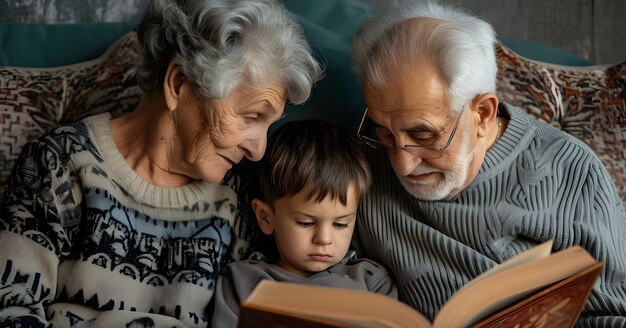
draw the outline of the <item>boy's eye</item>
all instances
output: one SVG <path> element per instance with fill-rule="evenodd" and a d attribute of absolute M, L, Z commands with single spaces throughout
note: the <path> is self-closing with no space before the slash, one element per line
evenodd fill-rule
<path fill-rule="evenodd" d="M 314 225 L 314 222 L 310 221 L 296 221 L 298 225 L 305 227 L 310 227 Z"/>
<path fill-rule="evenodd" d="M 335 228 L 341 229 L 348 228 L 349 226 L 349 225 L 345 223 L 339 223 L 337 222 L 333 223 L 333 225 Z"/>

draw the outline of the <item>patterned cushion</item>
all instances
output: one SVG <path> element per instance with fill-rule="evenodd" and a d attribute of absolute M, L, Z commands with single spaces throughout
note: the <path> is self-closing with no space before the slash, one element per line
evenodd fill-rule
<path fill-rule="evenodd" d="M 626 61 L 611 65 L 579 67 L 560 66 L 530 60 L 520 56 L 504 46 L 500 44 L 497 49 L 499 60 L 498 85 L 498 95 L 502 101 L 519 106 L 538 119 L 544 121 L 565 131 L 585 142 L 598 154 L 612 176 L 622 200 L 626 202 L 626 85 Z"/>
<path fill-rule="evenodd" d="M 112 45 L 109 50 L 98 59 L 73 65 L 53 68 L 32 68 L 0 67 L 0 186 L 7 182 L 13 166 L 23 145 L 29 140 L 36 138 L 54 128 L 97 113 L 108 111 L 116 115 L 132 110 L 138 102 L 142 92 L 136 84 L 134 63 L 137 56 L 137 41 L 135 32 L 129 32 Z"/>

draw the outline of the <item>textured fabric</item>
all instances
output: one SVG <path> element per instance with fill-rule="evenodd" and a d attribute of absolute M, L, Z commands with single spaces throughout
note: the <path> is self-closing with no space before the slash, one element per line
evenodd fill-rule
<path fill-rule="evenodd" d="M 252 291 L 261 280 L 268 280 L 329 287 L 353 289 L 374 292 L 397 298 L 397 291 L 394 280 L 385 267 L 370 260 L 364 259 L 352 260 L 346 257 L 343 261 L 324 271 L 316 273 L 308 277 L 297 276 L 285 270 L 274 264 L 261 260 L 251 259 L 232 263 L 224 267 L 220 275 L 215 294 L 215 304 L 212 323 L 213 328 L 219 327 L 230 328 L 236 327 L 239 311 L 239 303 L 248 297 Z"/>
<path fill-rule="evenodd" d="M 355 235 L 355 245 L 362 255 L 384 264 L 396 276 L 400 299 L 414 307 L 432 319 L 450 296 L 466 283 L 488 269 L 542 242 L 553 239 L 556 252 L 574 244 L 580 245 L 598 260 L 604 262 L 604 267 L 577 325 L 591 327 L 626 327 L 626 214 L 609 175 L 603 165 L 585 144 L 573 137 L 545 124 L 531 119 L 518 108 L 503 105 L 503 110 L 510 115 L 510 123 L 498 142 L 489 150 L 477 175 L 469 186 L 448 201 L 418 201 L 407 193 L 398 181 L 386 155 L 370 151 L 374 176 L 373 186 L 360 207 Z"/>
<path fill-rule="evenodd" d="M 138 52 L 138 45 L 135 32 L 130 32 L 115 43 L 106 53 L 96 60 L 69 66 L 52 68 L 34 68 L 0 67 L 0 185 L 7 183 L 11 171 L 24 144 L 59 126 L 74 122 L 97 113 L 110 112 L 115 116 L 133 110 L 138 103 L 142 93 L 135 79 L 135 62 Z"/>
<path fill-rule="evenodd" d="M 503 101 L 521 107 L 534 117 L 558 128 L 576 137 L 584 142 L 598 155 L 613 178 L 622 201 L 626 202 L 626 122 L 626 61 L 610 65 L 582 67 L 562 66 L 530 60 L 518 55 L 505 46 L 500 45 L 497 49 L 499 62 L 498 81 L 498 96 Z"/>
<path fill-rule="evenodd" d="M 199 180 L 178 188 L 163 188 L 144 182 L 128 165 L 115 146 L 109 128 L 110 114 L 104 113 L 56 130 L 41 138 L 25 145 L 7 190 L 6 201 L 0 208 L 0 320 L 8 320 L 28 326 L 27 322 L 48 320 L 57 327 L 86 326 L 109 327 L 161 327 L 174 326 L 207 327 L 209 323 L 207 308 L 213 294 L 220 267 L 232 259 L 238 259 L 246 253 L 254 222 L 242 222 L 239 215 L 251 217 L 247 185 L 233 170 L 221 182 L 213 185 Z"/>

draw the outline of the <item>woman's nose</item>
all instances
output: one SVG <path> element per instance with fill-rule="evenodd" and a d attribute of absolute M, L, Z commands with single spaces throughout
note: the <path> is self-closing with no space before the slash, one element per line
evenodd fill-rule
<path fill-rule="evenodd" d="M 267 140 L 267 131 L 255 139 L 249 139 L 244 142 L 240 144 L 240 148 L 243 149 L 247 158 L 252 161 L 259 161 L 263 156 L 266 148 Z"/>

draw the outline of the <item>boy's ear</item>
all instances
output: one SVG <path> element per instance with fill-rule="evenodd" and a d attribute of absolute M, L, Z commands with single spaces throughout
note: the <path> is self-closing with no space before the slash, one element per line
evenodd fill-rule
<path fill-rule="evenodd" d="M 259 225 L 263 233 L 267 235 L 272 235 L 274 231 L 271 223 L 270 216 L 274 213 L 269 205 L 269 204 L 258 199 L 253 199 L 251 204 Z"/>

